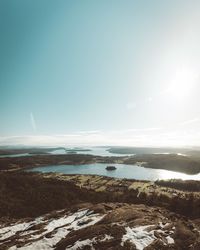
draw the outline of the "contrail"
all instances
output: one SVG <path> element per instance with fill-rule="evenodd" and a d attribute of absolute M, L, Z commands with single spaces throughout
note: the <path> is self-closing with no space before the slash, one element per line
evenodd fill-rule
<path fill-rule="evenodd" d="M 38 130 L 37 129 L 35 119 L 33 114 L 31 111 L 30 115 L 30 119 L 31 125 L 34 131 Z"/>

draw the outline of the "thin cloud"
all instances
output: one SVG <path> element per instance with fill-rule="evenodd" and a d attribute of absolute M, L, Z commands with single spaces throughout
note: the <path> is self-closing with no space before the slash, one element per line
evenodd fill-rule
<path fill-rule="evenodd" d="M 161 130 L 163 128 L 155 127 L 147 127 L 145 128 L 132 128 L 121 130 L 117 130 L 109 131 L 109 133 L 110 133 L 119 134 L 117 133 L 121 134 L 133 132 L 148 132 Z"/>
<path fill-rule="evenodd" d="M 30 120 L 33 131 L 36 132 L 37 128 L 35 118 L 32 112 L 30 114 Z"/>
<path fill-rule="evenodd" d="M 98 134 L 102 132 L 99 130 L 92 130 L 86 131 L 88 130 L 84 131 L 80 131 L 76 133 L 80 134 L 84 134 L 88 135 L 89 134 Z"/>
<path fill-rule="evenodd" d="M 148 128 L 136 128 L 126 130 L 131 132 L 132 130 L 133 132 L 136 131 L 136 132 L 139 131 L 152 131 L 161 130 L 161 128 L 157 127 L 150 127 Z"/>
<path fill-rule="evenodd" d="M 52 135 L 34 135 L 20 136 L 0 137 L 0 145 L 15 145 L 38 146 L 62 146 L 66 147 L 73 146 L 92 146 L 103 145 L 101 146 L 110 145 L 138 146 L 184 146 L 189 145 L 193 146 L 195 145 L 199 145 L 200 138 L 200 134 L 193 132 L 181 131 L 180 129 L 172 132 L 168 131 L 162 131 L 162 133 L 157 133 L 156 128 L 147 128 L 147 132 L 142 131 L 142 133 L 132 133 L 127 131 L 126 133 L 116 133 L 106 132 L 99 134 L 87 134 L 89 135 L 81 134 L 74 134 Z M 153 132 L 148 132 L 149 130 Z"/>
<path fill-rule="evenodd" d="M 188 120 L 187 120 L 180 123 L 181 127 L 182 126 L 195 123 L 200 121 L 200 118 L 196 118 Z"/>

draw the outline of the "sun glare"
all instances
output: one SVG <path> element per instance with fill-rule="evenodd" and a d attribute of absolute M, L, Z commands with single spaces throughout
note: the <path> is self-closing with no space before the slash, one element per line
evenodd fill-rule
<path fill-rule="evenodd" d="M 158 179 L 165 179 L 165 180 L 169 179 L 167 180 L 172 179 L 179 179 L 186 180 L 191 179 L 196 180 L 200 180 L 200 174 L 194 175 L 188 175 L 183 173 L 171 171 L 165 170 L 159 170 L 158 173 Z"/>
<path fill-rule="evenodd" d="M 175 97 L 181 99 L 186 97 L 191 94 L 191 93 L 194 89 L 198 76 L 196 72 L 189 70 L 184 69 L 182 70 L 177 71 L 172 81 L 170 86 L 167 90 L 166 92 L 169 93 Z"/>

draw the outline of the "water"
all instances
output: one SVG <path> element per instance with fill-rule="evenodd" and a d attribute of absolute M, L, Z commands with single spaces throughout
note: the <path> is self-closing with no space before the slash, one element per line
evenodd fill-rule
<path fill-rule="evenodd" d="M 135 154 L 125 154 L 111 153 L 108 151 L 109 147 L 84 147 L 80 149 L 86 149 L 89 151 L 76 151 L 76 147 L 75 149 L 71 148 L 71 150 L 72 150 L 78 154 L 86 154 L 98 156 L 130 156 Z M 55 149 L 57 150 L 49 151 L 49 154 L 58 155 L 65 155 L 69 153 L 70 155 L 70 152 L 66 152 L 65 149 Z M 33 154 L 25 153 L 24 154 L 20 154 L 6 155 L 0 155 L 0 158 L 7 157 L 15 157 L 26 156 L 30 156 Z M 153 153 L 156 154 L 171 154 L 167 152 L 165 153 Z M 177 153 L 177 155 L 187 156 L 185 154 Z M 35 153 L 34 155 L 36 155 Z"/>
<path fill-rule="evenodd" d="M 87 148 L 89 147 L 85 147 L 81 149 L 87 149 L 91 151 L 77 151 L 77 154 L 86 154 L 102 156 L 128 156 L 131 154 L 119 154 L 111 153 L 106 150 L 109 148 L 101 147 L 95 147 Z M 57 149 L 52 151 L 51 151 L 48 153 L 55 155 L 64 155 L 69 154 L 63 149 Z M 4 155 L 0 155 L 0 158 L 9 157 L 17 157 L 26 156 L 30 156 L 33 154 L 25 153 L 24 154 L 20 154 Z M 74 149 L 75 152 L 77 150 L 75 149 Z M 73 148 L 71 149 L 73 150 Z M 35 153 L 34 155 L 36 155 Z"/>
<path fill-rule="evenodd" d="M 102 147 L 85 147 L 81 149 L 86 149 L 90 151 L 77 151 L 77 154 L 85 154 L 101 156 L 123 156 L 134 155 L 132 154 L 123 154 L 111 153 L 106 150 L 110 148 Z M 58 150 L 56 150 L 49 153 L 53 154 L 66 154 L 66 151 L 64 149 L 60 149 Z M 77 150 L 75 149 L 74 149 L 75 152 Z M 73 148 L 71 149 L 73 150 Z"/>
<path fill-rule="evenodd" d="M 171 171 L 166 170 L 152 169 L 148 168 L 140 167 L 136 165 L 114 164 L 113 165 L 117 167 L 117 169 L 113 171 L 108 171 L 105 169 L 108 165 L 109 164 L 96 163 L 95 164 L 75 165 L 66 165 L 39 167 L 34 168 L 27 170 L 30 171 L 37 171 L 45 173 L 50 172 L 55 172 L 67 174 L 86 174 L 101 175 L 110 177 L 123 178 L 143 180 L 152 180 L 152 181 L 160 179 L 177 179 L 190 180 L 188 179 L 195 180 L 200 180 L 200 173 L 196 175 L 189 175 Z"/>

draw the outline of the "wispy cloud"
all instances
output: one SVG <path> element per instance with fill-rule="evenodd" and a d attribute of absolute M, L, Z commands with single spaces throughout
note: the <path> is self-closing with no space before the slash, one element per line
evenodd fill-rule
<path fill-rule="evenodd" d="M 155 131 L 160 130 L 163 128 L 155 127 L 148 127 L 144 128 L 137 128 L 127 129 L 126 131 L 134 132 L 147 131 Z"/>
<path fill-rule="evenodd" d="M 65 146 L 94 145 L 102 145 L 107 143 L 107 139 L 105 135 L 98 133 L 94 134 L 96 133 L 91 134 L 91 133 L 87 134 L 75 133 L 71 133 L 73 134 L 53 135 L 36 135 L 16 136 L 4 136 L 0 137 L 0 145 L 17 145 L 38 146 Z"/>
<path fill-rule="evenodd" d="M 200 122 L 200 118 L 196 117 L 196 118 L 184 121 L 179 124 L 182 126 L 195 123 L 198 122 Z"/>
<path fill-rule="evenodd" d="M 120 130 L 116 130 L 110 131 L 107 133 L 116 134 L 122 134 L 131 133 L 150 132 L 161 130 L 163 128 L 155 127 L 147 127 L 145 128 L 131 128 Z"/>
<path fill-rule="evenodd" d="M 33 131 L 36 132 L 37 128 L 35 118 L 32 112 L 30 114 L 30 120 Z"/>
<path fill-rule="evenodd" d="M 98 134 L 102 132 L 99 130 L 86 130 L 84 131 L 80 131 L 76 133 L 81 134 L 86 134 L 84 135 L 93 134 Z"/>
<path fill-rule="evenodd" d="M 156 127 L 136 128 L 131 128 L 122 130 L 104 131 L 100 131 L 96 130 L 92 131 L 79 131 L 71 133 L 64 134 L 44 135 L 35 135 L 13 136 L 4 136 L 0 137 L 0 145 L 15 145 L 38 146 L 92 146 L 101 145 L 103 146 L 108 145 L 141 146 L 176 146 L 195 145 L 199 145 L 200 137 L 200 133 L 198 133 L 198 130 L 192 130 L 185 127 L 180 127 L 180 126 L 175 129 L 169 129 Z M 196 118 L 191 120 L 185 121 L 182 123 L 187 124 L 198 121 L 200 119 Z"/>
<path fill-rule="evenodd" d="M 20 136 L 0 137 L 0 145 L 15 145 L 38 146 L 80 146 L 113 145 L 136 146 L 174 146 L 195 145 L 199 145 L 200 137 L 200 133 L 193 131 L 181 130 L 169 131 L 162 128 L 160 132 L 158 128 L 144 128 L 146 129 L 136 131 L 135 129 L 118 132 L 117 131 L 90 133 L 86 134 L 82 134 L 78 132 L 73 134 L 53 135 L 34 135 Z"/>

